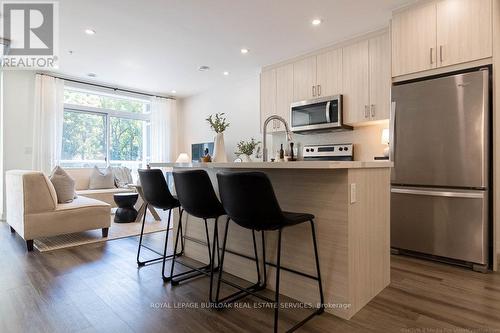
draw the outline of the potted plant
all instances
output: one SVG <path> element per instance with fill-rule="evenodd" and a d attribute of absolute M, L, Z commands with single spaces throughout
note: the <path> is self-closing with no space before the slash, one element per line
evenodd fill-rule
<path fill-rule="evenodd" d="M 225 113 L 217 113 L 209 116 L 206 120 L 210 125 L 210 126 L 216 133 L 214 140 L 214 151 L 213 162 L 227 162 L 227 158 L 225 150 L 224 139 L 223 132 L 228 128 L 230 124 L 226 120 Z"/>
<path fill-rule="evenodd" d="M 250 141 L 243 141 L 243 140 L 237 143 L 237 151 L 234 153 L 244 162 L 250 162 L 252 161 L 250 157 L 250 156 L 254 154 L 255 149 L 257 148 L 261 141 L 257 141 L 253 138 L 252 137 Z"/>

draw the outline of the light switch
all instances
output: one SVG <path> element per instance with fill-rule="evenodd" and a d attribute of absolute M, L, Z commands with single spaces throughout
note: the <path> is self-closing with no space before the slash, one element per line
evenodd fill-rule
<path fill-rule="evenodd" d="M 350 192 L 350 203 L 352 204 L 356 202 L 357 201 L 356 184 L 357 183 L 353 183 L 349 186 L 351 187 Z"/>

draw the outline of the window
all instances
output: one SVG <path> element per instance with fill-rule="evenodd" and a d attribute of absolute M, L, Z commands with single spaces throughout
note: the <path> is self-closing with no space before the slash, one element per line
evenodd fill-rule
<path fill-rule="evenodd" d="M 145 166 L 149 158 L 150 126 L 149 101 L 140 99 L 107 94 L 67 87 L 64 96 L 65 101 L 61 158 L 61 165 L 68 167 L 91 167 L 95 165 L 102 167 L 109 165 L 116 166 L 120 165 L 135 169 Z"/>

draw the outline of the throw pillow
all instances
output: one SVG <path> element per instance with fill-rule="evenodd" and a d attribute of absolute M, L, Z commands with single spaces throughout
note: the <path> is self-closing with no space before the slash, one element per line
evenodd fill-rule
<path fill-rule="evenodd" d="M 127 185 L 132 183 L 133 182 L 132 178 L 131 171 L 129 168 L 125 167 L 115 167 L 114 166 L 113 171 L 115 182 L 116 187 L 120 188 L 124 188 L 128 186 Z"/>
<path fill-rule="evenodd" d="M 114 178 L 112 168 L 108 166 L 105 170 L 101 170 L 96 166 L 95 166 L 90 177 L 89 185 L 89 189 L 108 189 L 115 188 Z"/>
<path fill-rule="evenodd" d="M 53 170 L 49 178 L 55 189 L 57 195 L 58 203 L 67 203 L 72 202 L 75 197 L 75 181 L 72 177 L 68 175 L 64 169 L 57 165 Z"/>

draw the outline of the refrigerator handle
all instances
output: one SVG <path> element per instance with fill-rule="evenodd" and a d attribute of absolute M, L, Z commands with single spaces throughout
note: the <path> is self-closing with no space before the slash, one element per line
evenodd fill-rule
<path fill-rule="evenodd" d="M 447 190 L 441 191 L 422 189 L 416 189 L 396 188 L 391 188 L 391 193 L 402 194 L 414 195 L 429 196 L 441 197 L 456 198 L 464 198 L 483 199 L 485 195 L 484 191 L 478 191 L 474 192 L 470 191 L 457 191 Z"/>
<path fill-rule="evenodd" d="M 395 132 L 396 104 L 395 100 L 391 102 L 390 121 L 390 128 L 389 139 L 390 157 L 390 161 L 395 161 Z"/>

